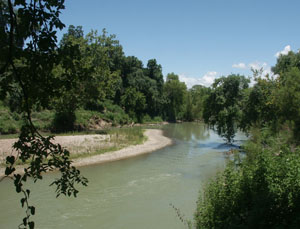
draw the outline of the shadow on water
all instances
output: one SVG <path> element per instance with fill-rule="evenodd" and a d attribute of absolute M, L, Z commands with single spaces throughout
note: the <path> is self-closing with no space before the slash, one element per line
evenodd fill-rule
<path fill-rule="evenodd" d="M 236 149 L 240 148 L 240 145 L 236 144 L 231 144 L 216 142 L 210 142 L 208 143 L 201 143 L 194 146 L 194 148 L 206 148 L 219 150 L 223 150 Z"/>

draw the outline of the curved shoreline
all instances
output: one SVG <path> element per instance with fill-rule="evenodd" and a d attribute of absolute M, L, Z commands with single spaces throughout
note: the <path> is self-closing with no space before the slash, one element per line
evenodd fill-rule
<path fill-rule="evenodd" d="M 173 140 L 163 135 L 163 131 L 158 129 L 146 129 L 144 133 L 147 139 L 144 143 L 137 145 L 129 146 L 119 150 L 107 153 L 96 155 L 89 157 L 80 158 L 73 160 L 72 166 L 73 165 L 77 167 L 89 165 L 94 164 L 99 164 L 128 158 L 152 152 L 173 144 Z"/>
<path fill-rule="evenodd" d="M 144 143 L 136 145 L 129 146 L 119 150 L 105 153 L 81 158 L 73 159 L 72 165 L 78 167 L 109 162 L 128 158 L 152 152 L 173 144 L 173 140 L 163 135 L 163 131 L 159 129 L 146 129 L 144 133 L 147 139 Z M 24 167 L 20 166 L 16 166 L 16 173 L 23 173 Z M 0 178 L 4 176 L 5 167 L 0 167 Z"/>

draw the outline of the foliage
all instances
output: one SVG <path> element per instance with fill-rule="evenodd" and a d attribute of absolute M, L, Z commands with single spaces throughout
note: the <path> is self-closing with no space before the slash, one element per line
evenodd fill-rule
<path fill-rule="evenodd" d="M 164 85 L 164 92 L 166 100 L 167 100 L 165 108 L 166 108 L 167 119 L 170 121 L 176 121 L 179 115 L 179 113 L 183 111 L 183 104 L 185 100 L 186 92 L 187 88 L 184 82 L 180 82 L 179 79 L 178 75 L 174 74 L 175 73 L 171 73 L 167 75 L 166 83 Z"/>
<path fill-rule="evenodd" d="M 142 118 L 142 114 L 145 108 L 145 102 L 146 100 L 144 94 L 136 90 L 135 88 L 130 87 L 128 88 L 127 88 L 124 94 L 121 98 L 121 103 L 125 108 L 126 111 L 132 119 L 136 117 L 139 122 L 141 122 Z"/>
<path fill-rule="evenodd" d="M 265 130 L 253 136 L 252 141 L 245 146 L 245 151 L 248 155 L 244 160 L 237 154 L 234 161 L 230 161 L 224 172 L 218 175 L 209 185 L 199 200 L 195 218 L 198 228 L 296 228 L 299 223 L 300 203 L 300 185 L 299 180 L 300 156 L 299 158 L 300 148 L 288 143 L 285 133 L 275 136 L 269 130 Z"/>
<path fill-rule="evenodd" d="M 44 137 L 40 135 L 33 124 L 31 116 L 32 110 L 36 107 L 48 107 L 52 98 L 60 93 L 62 86 L 69 86 L 65 82 L 56 78 L 53 74 L 53 70 L 55 66 L 60 64 L 61 56 L 60 50 L 57 50 L 56 43 L 56 29 L 62 29 L 64 25 L 59 18 L 60 11 L 64 8 L 64 0 L 42 1 L 34 1 L 30 2 L 23 0 L 15 1 L 7 0 L 7 4 L 1 1 L 1 23 L 0 27 L 1 33 L 1 44 L 0 73 L 1 98 L 5 98 L 8 95 L 13 95 L 17 86 L 20 97 L 18 104 L 18 111 L 22 112 L 24 118 L 24 122 L 19 139 L 13 146 L 17 153 L 17 158 L 9 155 L 6 159 L 6 164 L 5 177 L 12 179 L 14 183 L 17 193 L 22 193 L 21 206 L 26 208 L 26 215 L 19 227 L 22 228 L 34 228 L 35 224 L 30 219 L 31 215 L 35 215 L 35 207 L 29 204 L 30 189 L 24 189 L 24 185 L 29 177 L 35 181 L 42 179 L 42 173 L 54 170 L 59 170 L 62 176 L 51 184 L 56 186 L 57 197 L 61 194 L 70 196 L 79 193 L 74 184 L 87 185 L 87 179 L 81 176 L 79 170 L 73 167 L 69 158 L 69 152 L 57 144 L 51 143 L 52 137 Z M 30 162 L 29 166 L 25 167 L 22 173 L 15 172 L 15 164 L 18 158 L 23 162 L 28 161 Z"/>
<path fill-rule="evenodd" d="M 197 228 L 297 228 L 300 221 L 300 189 L 299 178 L 300 158 L 299 137 L 300 115 L 299 111 L 300 103 L 300 67 L 299 63 L 300 53 L 290 52 L 286 55 L 281 55 L 272 69 L 275 74 L 272 78 L 268 75 L 262 76 L 263 69 L 254 71 L 254 75 L 256 82 L 253 88 L 246 89 L 244 95 L 241 99 L 243 103 L 241 107 L 242 115 L 240 127 L 246 131 L 251 130 L 251 139 L 243 148 L 245 152 L 245 158 L 236 153 L 234 160 L 229 162 L 224 172 L 219 174 L 207 187 L 199 200 L 195 217 Z"/>
<path fill-rule="evenodd" d="M 249 80 L 243 76 L 237 75 L 230 75 L 227 77 L 223 77 L 216 79 L 213 85 L 209 95 L 205 101 L 204 108 L 204 113 L 203 115 L 205 123 L 209 124 L 210 127 L 217 130 L 218 134 L 226 139 L 230 143 L 232 142 L 242 117 L 241 107 L 244 95 L 244 92 L 248 87 Z"/>
<path fill-rule="evenodd" d="M 192 106 L 191 111 L 192 109 L 192 115 L 193 119 L 202 120 L 203 120 L 204 104 L 204 103 L 208 96 L 210 92 L 210 88 L 199 85 L 194 85 L 189 91 L 189 92 L 191 95 L 192 102 Z"/>
<path fill-rule="evenodd" d="M 300 122 L 300 68 L 293 67 L 287 72 L 282 74 L 279 79 L 279 87 L 276 91 L 275 97 L 278 102 L 280 123 L 286 123 L 288 120 L 291 124 L 290 126 L 293 130 L 294 138 L 300 142 L 300 128 L 299 130 Z"/>
<path fill-rule="evenodd" d="M 243 104 L 243 115 L 241 123 L 242 130 L 248 131 L 253 125 L 260 126 L 272 126 L 275 130 L 277 125 L 278 113 L 278 105 L 275 101 L 275 95 L 274 93 L 277 89 L 277 85 L 275 80 L 267 75 L 264 79 L 261 75 L 262 71 L 254 71 L 254 76 L 256 82 L 254 86 L 247 91 L 247 95 Z"/>
<path fill-rule="evenodd" d="M 299 66 L 300 57 L 299 53 L 289 52 L 289 55 L 281 55 L 278 59 L 276 64 L 272 69 L 277 75 L 271 77 L 268 75 L 262 76 L 262 70 L 258 71 L 254 71 L 254 75 L 256 83 L 249 92 L 249 94 L 245 100 L 243 111 L 243 120 L 241 125 L 244 130 L 251 128 L 251 126 L 257 126 L 259 127 L 268 126 L 272 128 L 274 132 L 279 131 L 283 125 L 289 124 L 289 128 L 293 129 L 294 136 L 294 140 L 299 141 L 300 112 L 299 108 L 300 106 L 300 64 Z"/>

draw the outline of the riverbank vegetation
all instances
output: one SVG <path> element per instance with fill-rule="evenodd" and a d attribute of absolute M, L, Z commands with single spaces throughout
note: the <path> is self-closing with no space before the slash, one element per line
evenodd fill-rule
<path fill-rule="evenodd" d="M 214 84 L 205 109 L 205 119 L 207 123 L 212 125 L 228 142 L 232 142 L 236 129 L 240 128 L 250 134 L 250 139 L 242 148 L 245 153 L 245 157 L 236 152 L 235 159 L 229 162 L 224 172 L 218 174 L 215 179 L 210 182 L 199 198 L 195 215 L 196 228 L 297 228 L 300 221 L 300 187 L 299 183 L 300 173 L 300 148 L 299 144 L 300 118 L 300 52 L 291 52 L 278 58 L 277 63 L 272 69 L 274 76 L 261 76 L 262 71 L 254 71 L 255 83 L 253 87 L 248 88 L 243 77 L 230 76 L 216 80 Z"/>

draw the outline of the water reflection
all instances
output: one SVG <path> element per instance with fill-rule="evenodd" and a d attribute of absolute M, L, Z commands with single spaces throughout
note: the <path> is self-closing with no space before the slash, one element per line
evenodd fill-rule
<path fill-rule="evenodd" d="M 168 133 L 171 133 L 171 137 L 174 138 L 184 141 L 196 141 L 203 140 L 203 141 L 209 138 L 210 136 L 210 132 L 206 125 L 202 123 L 197 123 L 191 122 L 193 123 L 175 124 L 170 124 L 163 127 Z"/>

